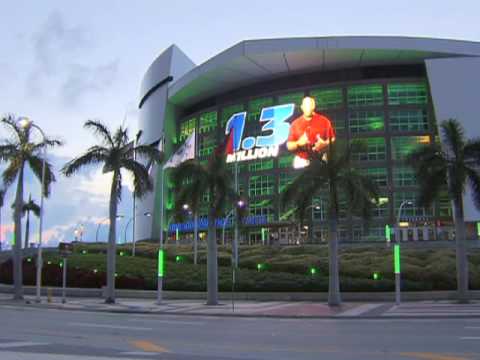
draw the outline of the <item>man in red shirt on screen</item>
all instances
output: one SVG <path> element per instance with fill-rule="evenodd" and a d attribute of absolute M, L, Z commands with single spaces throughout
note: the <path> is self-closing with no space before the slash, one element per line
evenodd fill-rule
<path fill-rule="evenodd" d="M 287 149 L 296 154 L 293 165 L 294 168 L 301 168 L 309 165 L 309 157 L 314 153 L 325 153 L 330 142 L 335 141 L 335 131 L 332 126 L 330 120 L 326 117 L 315 112 L 315 100 L 308 96 L 303 99 L 301 106 L 303 114 L 294 120 L 291 124 L 289 136 L 287 142 Z"/>

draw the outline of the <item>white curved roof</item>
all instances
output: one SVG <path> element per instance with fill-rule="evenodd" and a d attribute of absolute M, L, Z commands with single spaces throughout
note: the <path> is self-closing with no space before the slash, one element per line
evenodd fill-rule
<path fill-rule="evenodd" d="M 413 64 L 423 63 L 426 59 L 452 57 L 480 56 L 480 43 L 454 40 L 403 37 L 353 36 L 336 37 L 292 38 L 243 41 L 224 51 L 191 70 L 171 84 L 169 88 L 169 98 L 172 103 L 185 106 L 220 93 L 242 86 L 294 73 L 333 70 L 380 65 Z"/>

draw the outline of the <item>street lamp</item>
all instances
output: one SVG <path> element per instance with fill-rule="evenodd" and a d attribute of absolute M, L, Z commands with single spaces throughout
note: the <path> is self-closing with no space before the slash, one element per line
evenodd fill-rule
<path fill-rule="evenodd" d="M 222 245 L 225 245 L 225 231 L 226 225 L 228 222 L 229 217 L 233 215 L 235 211 L 236 211 L 245 207 L 246 205 L 246 201 L 239 199 L 236 204 L 236 208 L 234 208 L 229 212 L 225 218 L 222 231 Z M 237 232 L 235 232 L 233 244 L 232 242 L 232 250 L 234 254 L 233 258 L 235 259 L 235 265 L 237 261 L 238 240 L 237 237 Z"/>
<path fill-rule="evenodd" d="M 105 218 L 99 222 L 96 231 L 95 242 L 98 242 L 98 236 L 100 228 L 100 227 L 104 222 L 109 220 L 109 218 Z M 125 216 L 121 215 L 117 215 L 116 217 L 117 221 L 123 218 Z"/>
<path fill-rule="evenodd" d="M 395 237 L 394 251 L 393 257 L 394 255 L 394 261 L 395 283 L 395 301 L 396 305 L 400 305 L 401 299 L 401 282 L 400 259 L 400 241 L 401 243 L 400 234 L 400 223 L 402 211 L 404 206 L 413 206 L 413 201 L 409 200 L 404 200 L 401 204 L 398 211 L 396 224 L 398 229 L 398 237 L 399 238 Z"/>
<path fill-rule="evenodd" d="M 308 206 L 305 210 L 306 211 L 308 211 L 308 209 L 311 209 L 311 218 L 310 216 L 311 224 L 311 228 L 308 229 L 310 234 L 312 234 L 311 239 L 309 240 L 313 240 L 314 232 L 314 224 L 313 217 L 314 211 L 312 210 L 321 210 L 322 207 L 320 206 L 324 203 L 320 202 L 320 205 L 316 204 L 312 204 Z"/>
<path fill-rule="evenodd" d="M 127 241 L 127 231 L 128 227 L 133 220 L 133 224 L 132 227 L 135 223 L 135 219 L 136 215 L 133 215 L 128 221 L 125 226 L 124 235 L 124 242 L 126 245 Z M 132 241 L 132 256 L 135 256 L 135 243 L 136 245 L 135 238 L 135 234 L 133 234 Z M 144 212 L 143 216 L 148 217 L 150 217 L 152 213 L 148 212 Z"/>
<path fill-rule="evenodd" d="M 36 280 L 36 297 L 35 301 L 40 304 L 41 300 L 41 292 L 42 270 L 42 233 L 43 227 L 44 193 L 45 178 L 46 152 L 46 143 L 43 147 L 42 169 L 41 180 L 40 210 L 39 221 L 39 240 L 37 248 Z M 37 125 L 33 121 L 26 117 L 22 117 L 18 119 L 18 123 L 22 129 L 34 128 L 37 129 L 40 133 L 42 137 L 42 142 L 45 143 L 46 141 L 46 137 L 42 129 Z"/>

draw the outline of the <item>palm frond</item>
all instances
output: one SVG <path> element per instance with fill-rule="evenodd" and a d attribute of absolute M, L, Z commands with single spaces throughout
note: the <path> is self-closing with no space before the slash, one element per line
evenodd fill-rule
<path fill-rule="evenodd" d="M 440 123 L 442 142 L 447 149 L 449 153 L 451 153 L 457 157 L 461 157 L 463 148 L 465 144 L 465 138 L 464 131 L 460 123 L 455 119 L 449 119 Z"/>
<path fill-rule="evenodd" d="M 13 158 L 18 157 L 19 151 L 18 146 L 15 144 L 8 142 L 7 143 L 0 145 L 0 161 L 8 161 L 12 159 Z"/>
<path fill-rule="evenodd" d="M 465 145 L 463 151 L 465 160 L 473 162 L 475 165 L 479 166 L 480 164 L 480 138 L 473 138 L 475 139 L 470 139 L 465 142 Z"/>
<path fill-rule="evenodd" d="M 6 190 L 4 189 L 0 189 L 0 210 L 3 207 L 6 193 Z"/>
<path fill-rule="evenodd" d="M 43 190 L 44 196 L 48 197 L 50 193 L 50 187 L 52 183 L 56 181 L 55 176 L 52 170 L 52 165 L 47 161 L 43 162 L 43 159 L 37 156 L 31 155 L 27 160 L 28 164 L 32 171 L 40 182 L 42 178 L 42 172 L 43 164 L 45 164 L 45 172 L 44 185 Z"/>
<path fill-rule="evenodd" d="M 163 154 L 158 148 L 158 141 L 157 141 L 147 145 L 139 145 L 132 149 L 131 152 L 135 152 L 136 156 L 145 159 L 150 162 L 156 163 L 160 163 L 163 159 Z M 132 156 L 133 158 L 133 153 Z"/>
<path fill-rule="evenodd" d="M 3 181 L 4 186 L 7 188 L 12 184 L 13 184 L 18 175 L 20 170 L 23 165 L 21 160 L 17 158 L 12 159 L 12 160 L 4 171 L 2 175 Z"/>
<path fill-rule="evenodd" d="M 98 146 L 94 146 L 89 149 L 82 155 L 68 162 L 61 170 L 64 175 L 68 177 L 78 172 L 83 167 L 92 165 L 104 162 L 109 163 L 110 158 L 108 149 Z"/>
<path fill-rule="evenodd" d="M 474 168 L 470 167 L 466 167 L 466 172 L 468 180 L 468 182 L 472 191 L 472 196 L 475 207 L 480 210 L 480 175 L 478 170 Z"/>
<path fill-rule="evenodd" d="M 153 184 L 148 173 L 148 171 L 145 166 L 138 162 L 131 159 L 123 159 L 120 163 L 121 168 L 125 169 L 133 175 L 134 192 L 137 197 L 141 198 L 147 193 L 153 190 Z"/>
<path fill-rule="evenodd" d="M 48 139 L 48 138 L 43 141 L 39 143 L 34 144 L 32 147 L 32 151 L 33 153 L 37 152 L 46 148 L 51 148 L 64 145 L 64 142 L 58 139 Z"/>
<path fill-rule="evenodd" d="M 39 217 L 40 213 L 40 207 L 31 197 L 31 195 L 30 194 L 28 202 L 24 203 L 22 207 L 22 213 L 24 214 L 31 211 L 35 216 Z"/>
<path fill-rule="evenodd" d="M 102 122 L 98 120 L 89 120 L 84 123 L 84 128 L 93 130 L 95 134 L 100 136 L 104 142 L 106 144 L 112 147 L 116 146 L 115 145 L 110 131 L 106 125 Z"/>
<path fill-rule="evenodd" d="M 14 115 L 13 114 L 9 114 L 5 116 L 0 120 L 0 121 L 4 126 L 12 135 L 14 138 L 20 142 L 26 142 L 27 138 L 26 134 L 26 130 L 21 128 L 18 124 Z"/>

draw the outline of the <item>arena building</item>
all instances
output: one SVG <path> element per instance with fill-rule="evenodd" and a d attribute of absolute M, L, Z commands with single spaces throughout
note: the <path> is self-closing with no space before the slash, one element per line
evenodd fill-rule
<path fill-rule="evenodd" d="M 445 192 L 430 208 L 422 208 L 415 204 L 417 187 L 413 172 L 405 163 L 405 156 L 416 147 L 438 140 L 437 121 L 456 117 L 463 125 L 469 138 L 479 135 L 478 116 L 478 85 L 480 81 L 480 44 L 464 41 L 418 38 L 388 37 L 318 37 L 243 41 L 197 66 L 175 44 L 168 48 L 149 67 L 142 82 L 139 106 L 143 141 L 152 141 L 161 137 L 165 139 L 164 149 L 168 158 L 195 131 L 197 159 L 205 161 L 231 128 L 235 126 L 235 153 L 226 158 L 230 167 L 237 161 L 239 170 L 239 191 L 247 199 L 248 213 L 241 236 L 241 242 L 251 244 L 265 243 L 293 244 L 301 242 L 321 243 L 326 240 L 327 233 L 325 197 L 313 198 L 304 227 L 300 229 L 292 214 L 292 209 L 283 209 L 280 204 L 280 194 L 299 171 L 295 165 L 296 154 L 289 151 L 286 145 L 292 132 L 291 124 L 302 112 L 301 104 L 306 96 L 314 100 L 315 112 L 330 120 L 334 136 L 347 140 L 362 139 L 367 145 L 365 152 L 355 154 L 356 165 L 377 183 L 381 191 L 382 202 L 375 210 L 373 219 L 368 227 L 350 214 L 348 204 L 341 198 L 340 242 L 385 241 L 385 225 L 403 224 L 396 228 L 395 236 L 403 240 L 417 241 L 451 239 L 453 235 L 451 204 Z M 168 231 L 168 239 L 184 243 L 192 239 L 193 223 L 174 224 L 171 215 L 173 196 L 167 174 L 163 193 L 159 168 L 153 170 L 157 180 L 155 192 L 137 203 L 137 214 L 154 214 L 150 217 L 138 216 L 135 238 L 139 240 L 159 237 L 162 193 L 165 197 L 164 229 Z M 467 193 L 465 203 L 469 237 L 477 238 L 475 223 L 480 217 Z M 199 224 L 200 238 L 204 237 L 206 208 L 200 212 Z M 231 222 L 225 225 L 227 242 L 231 237 Z M 414 202 L 399 213 L 400 205 L 407 200 Z M 218 219 L 219 235 L 222 230 L 224 219 Z M 242 114 L 240 120 L 230 121 L 235 114 Z"/>

